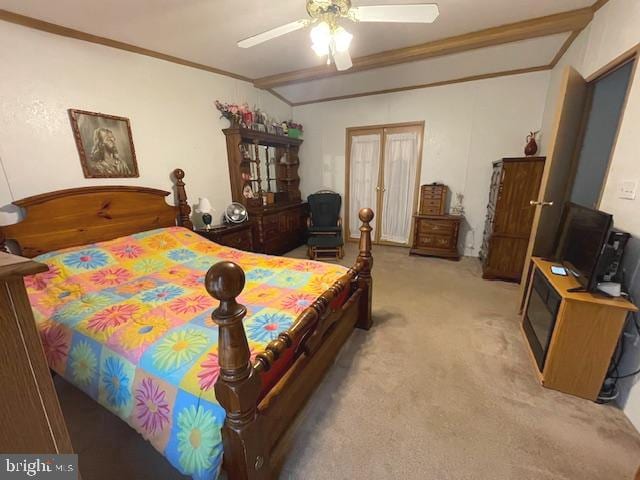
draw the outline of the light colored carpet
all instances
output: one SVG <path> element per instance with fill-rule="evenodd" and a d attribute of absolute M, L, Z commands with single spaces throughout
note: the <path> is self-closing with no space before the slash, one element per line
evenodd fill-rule
<path fill-rule="evenodd" d="M 302 414 L 282 475 L 283 479 L 321 479 L 512 480 L 586 480 L 631 479 L 640 461 L 640 436 L 621 411 L 543 388 L 536 381 L 520 330 L 516 310 L 518 286 L 481 280 L 478 259 L 466 258 L 459 262 L 408 256 L 406 248 L 374 247 L 374 327 L 368 332 L 356 330 Z M 165 461 L 132 430 L 72 388 L 61 385 L 62 404 L 71 426 L 73 440 L 86 466 L 83 477 L 89 480 L 104 478 L 178 478 Z M 350 243 L 343 264 L 352 265 L 357 248 Z M 291 256 L 304 256 L 304 249 L 297 249 Z M 87 425 L 98 426 L 87 432 Z"/>

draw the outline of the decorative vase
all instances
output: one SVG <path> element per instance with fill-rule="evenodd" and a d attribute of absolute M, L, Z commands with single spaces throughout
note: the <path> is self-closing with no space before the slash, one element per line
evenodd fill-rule
<path fill-rule="evenodd" d="M 464 215 L 464 207 L 462 204 L 464 196 L 461 192 L 456 194 L 456 198 L 457 202 L 456 205 L 451 208 L 451 215 L 457 216 L 461 216 Z"/>
<path fill-rule="evenodd" d="M 246 126 L 248 127 L 252 125 L 254 121 L 253 116 L 253 112 L 249 111 L 242 113 L 242 123 Z"/>
<path fill-rule="evenodd" d="M 538 150 L 538 146 L 536 142 L 535 137 L 537 132 L 530 132 L 530 134 L 526 137 L 527 143 L 525 147 L 524 152 L 526 156 L 532 156 L 536 154 Z"/>

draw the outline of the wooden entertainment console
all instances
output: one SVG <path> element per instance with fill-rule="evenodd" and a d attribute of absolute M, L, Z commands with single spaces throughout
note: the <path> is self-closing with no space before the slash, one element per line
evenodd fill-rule
<path fill-rule="evenodd" d="M 638 311 L 636 306 L 624 298 L 611 298 L 586 292 L 569 292 L 580 284 L 572 275 L 562 276 L 551 273 L 551 267 L 556 264 L 539 258 L 533 258 L 529 272 L 528 291 L 522 318 L 522 330 L 533 361 L 536 373 L 543 386 L 590 400 L 596 400 L 600 391 L 618 340 L 622 332 L 628 311 Z"/>

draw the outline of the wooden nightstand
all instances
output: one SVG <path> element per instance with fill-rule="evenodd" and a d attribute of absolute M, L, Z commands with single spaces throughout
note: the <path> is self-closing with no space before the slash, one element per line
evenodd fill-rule
<path fill-rule="evenodd" d="M 459 261 L 460 255 L 457 247 L 460 224 L 463 218 L 462 216 L 442 215 L 414 215 L 414 236 L 410 254 L 434 256 L 454 259 Z"/>
<path fill-rule="evenodd" d="M 200 229 L 196 229 L 195 232 L 204 237 L 218 244 L 246 251 L 254 251 L 253 232 L 253 222 L 246 222 L 241 224 L 226 224 L 215 226 L 210 230 Z"/>

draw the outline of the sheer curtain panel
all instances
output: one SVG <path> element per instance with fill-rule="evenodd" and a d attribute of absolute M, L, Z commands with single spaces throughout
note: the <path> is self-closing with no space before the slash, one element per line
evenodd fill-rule
<path fill-rule="evenodd" d="M 380 240 L 404 244 L 408 243 L 409 239 L 415 194 L 415 188 L 418 158 L 418 136 L 416 132 L 407 133 L 388 133 L 385 138 L 384 167 L 384 194 Z"/>
<path fill-rule="evenodd" d="M 379 170 L 381 135 L 367 135 L 353 136 L 351 140 L 350 160 L 349 203 L 349 230 L 351 238 L 359 238 L 359 230 L 360 224 L 358 213 L 361 208 L 375 208 L 376 204 Z M 372 237 L 375 238 L 374 231 Z"/>

